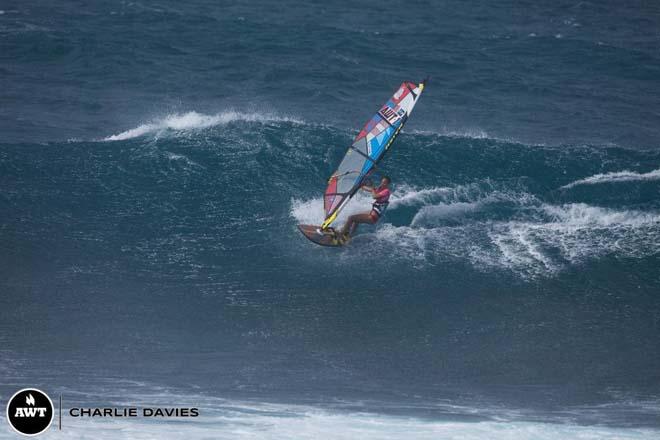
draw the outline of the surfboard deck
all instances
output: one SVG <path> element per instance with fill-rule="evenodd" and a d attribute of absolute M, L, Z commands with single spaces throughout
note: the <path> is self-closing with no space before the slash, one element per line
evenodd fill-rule
<path fill-rule="evenodd" d="M 298 228 L 305 237 L 314 243 L 322 246 L 335 247 L 340 247 L 347 243 L 338 239 L 337 234 L 333 229 L 329 229 L 322 231 L 320 225 L 311 225 L 299 224 Z"/>

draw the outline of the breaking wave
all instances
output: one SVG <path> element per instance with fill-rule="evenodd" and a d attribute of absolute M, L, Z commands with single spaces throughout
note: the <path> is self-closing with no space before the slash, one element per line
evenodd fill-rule
<path fill-rule="evenodd" d="M 566 264 L 578 264 L 587 260 L 610 255 L 629 258 L 639 258 L 660 253 L 660 214 L 629 210 L 618 210 L 593 206 L 581 203 L 572 203 L 563 205 L 542 205 L 539 210 L 550 218 L 541 222 L 525 221 L 513 221 L 502 224 L 494 224 L 489 233 L 489 237 L 499 255 L 494 261 L 511 269 L 538 275 L 559 270 Z M 488 261 L 487 257 L 481 261 Z"/>
<path fill-rule="evenodd" d="M 626 170 L 618 172 L 613 172 L 601 174 L 597 174 L 583 179 L 577 180 L 561 187 L 563 189 L 568 189 L 580 185 L 590 185 L 604 183 L 611 183 L 633 181 L 637 181 L 660 180 L 660 168 L 646 173 L 639 173 Z"/>
<path fill-rule="evenodd" d="M 424 263 L 440 263 L 449 259 L 466 261 L 479 270 L 506 269 L 523 277 L 549 276 L 573 265 L 610 255 L 620 258 L 641 258 L 660 253 L 660 212 L 625 209 L 615 209 L 580 203 L 553 204 L 544 202 L 532 194 L 519 190 L 509 190 L 489 182 L 455 186 L 454 187 L 400 188 L 395 194 L 384 222 L 375 229 L 364 228 L 364 241 L 354 248 L 346 248 L 347 253 L 375 252 L 384 246 L 398 256 Z M 303 201 L 293 199 L 291 213 L 299 222 L 318 224 L 323 220 L 322 198 Z M 337 223 L 341 224 L 348 214 L 369 210 L 370 198 L 360 195 L 349 206 Z M 413 213 L 402 217 L 400 208 L 413 209 Z"/>
<path fill-rule="evenodd" d="M 241 439 L 373 439 L 396 438 L 434 439 L 443 438 L 510 440 L 543 439 L 550 440 L 572 438 L 626 440 L 657 438 L 658 430 L 651 428 L 635 428 L 601 425 L 586 426 L 575 422 L 582 419 L 599 420 L 600 412 L 594 413 L 590 408 L 575 408 L 560 414 L 538 415 L 534 421 L 525 420 L 528 411 L 518 409 L 478 407 L 436 401 L 433 405 L 419 404 L 418 408 L 433 411 L 438 417 L 415 417 L 369 411 L 364 402 L 340 401 L 328 407 L 320 407 L 313 404 L 292 404 L 251 400 L 237 400 L 201 395 L 176 393 L 164 387 L 154 393 L 140 394 L 120 394 L 115 381 L 114 387 L 103 394 L 104 399 L 110 397 L 117 403 L 130 398 L 131 405 L 139 407 L 167 407 L 173 401 L 184 407 L 199 407 L 200 415 L 197 421 L 165 418 L 155 423 L 138 418 L 103 418 L 93 421 L 94 437 L 100 439 L 130 438 L 159 439 L 180 438 L 182 429 L 192 438 Z M 88 438 L 91 421 L 66 416 L 63 422 L 68 438 Z M 627 408 L 632 413 L 646 412 L 639 402 L 632 402 Z M 146 385 L 138 383 L 128 385 L 138 389 Z M 44 434 L 46 439 L 56 435 L 51 431 Z M 97 396 L 83 395 L 86 400 Z M 387 404 L 386 408 L 398 409 Z"/>
<path fill-rule="evenodd" d="M 168 115 L 164 118 L 156 119 L 150 122 L 142 124 L 134 128 L 114 135 L 108 136 L 102 139 L 104 141 L 117 141 L 130 139 L 150 134 L 160 134 L 170 131 L 183 131 L 198 130 L 234 122 L 258 122 L 262 123 L 275 122 L 282 122 L 303 123 L 298 119 L 259 113 L 245 113 L 234 111 L 226 111 L 210 115 L 203 114 L 192 111 L 185 113 L 177 113 Z"/>
<path fill-rule="evenodd" d="M 192 438 L 245 439 L 331 439 L 338 440 L 400 438 L 431 439 L 446 438 L 507 440 L 511 439 L 526 440 L 544 439 L 549 440 L 574 438 L 610 440 L 632 440 L 657 438 L 658 430 L 647 428 L 615 428 L 569 424 L 529 422 L 478 422 L 432 421 L 407 417 L 386 416 L 369 413 L 358 413 L 344 414 L 314 409 L 279 407 L 253 409 L 241 408 L 202 417 L 200 421 L 185 426 L 185 433 Z M 166 421 L 157 423 L 105 419 L 94 422 L 95 437 L 101 439 L 132 438 L 146 438 L 173 439 L 180 438 L 183 423 Z M 70 439 L 89 438 L 89 423 L 73 419 L 66 428 Z"/>

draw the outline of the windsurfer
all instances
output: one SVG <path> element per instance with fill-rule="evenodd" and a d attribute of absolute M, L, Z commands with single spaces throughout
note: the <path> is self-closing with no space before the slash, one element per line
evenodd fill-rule
<path fill-rule="evenodd" d="M 371 192 L 374 199 L 371 211 L 349 216 L 339 235 L 343 241 L 348 240 L 355 232 L 359 224 L 375 224 L 383 214 L 388 204 L 391 193 L 389 187 L 391 180 L 388 176 L 384 176 L 379 186 L 375 187 L 368 185 L 363 185 L 361 189 Z"/>

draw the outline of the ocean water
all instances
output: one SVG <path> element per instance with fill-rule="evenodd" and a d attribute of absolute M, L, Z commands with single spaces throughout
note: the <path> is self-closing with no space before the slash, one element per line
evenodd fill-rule
<path fill-rule="evenodd" d="M 0 405 L 21 387 L 38 387 L 72 406 L 199 406 L 199 419 L 75 419 L 65 414 L 61 433 L 54 426 L 43 438 L 64 438 L 391 439 L 647 439 L 660 437 L 660 9 L 654 2 L 358 2 L 66 1 L 0 2 Z M 413 114 L 382 166 L 394 181 L 393 201 L 379 226 L 364 226 L 347 248 L 317 248 L 298 233 L 296 224 L 322 221 L 322 194 L 326 181 L 358 130 L 404 80 L 416 80 L 432 77 Z M 369 209 L 369 199 L 358 195 L 343 215 Z M 15 437 L 3 420 L 0 438 Z"/>

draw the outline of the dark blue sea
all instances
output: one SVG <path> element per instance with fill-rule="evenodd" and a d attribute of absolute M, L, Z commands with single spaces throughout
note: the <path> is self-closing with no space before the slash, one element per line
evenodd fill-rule
<path fill-rule="evenodd" d="M 655 439 L 660 438 L 660 3 L 651 1 L 357 1 L 124 1 L 0 0 L 0 407 L 21 387 L 38 387 L 64 403 L 62 431 L 54 424 L 44 438 L 145 439 Z M 412 115 L 380 167 L 393 178 L 393 197 L 384 219 L 376 226 L 363 226 L 349 245 L 338 250 L 311 244 L 296 230 L 297 223 L 321 223 L 324 185 L 359 130 L 404 80 L 419 81 L 431 77 Z M 198 406 L 198 419 L 75 419 L 66 412 L 73 406 Z M 369 210 L 369 198 L 358 195 L 342 215 Z M 16 437 L 3 417 L 0 438 Z"/>

